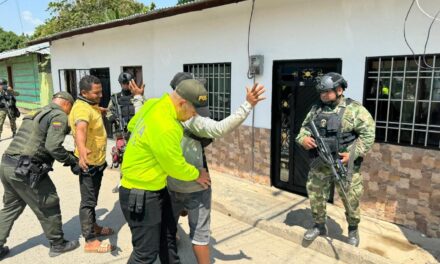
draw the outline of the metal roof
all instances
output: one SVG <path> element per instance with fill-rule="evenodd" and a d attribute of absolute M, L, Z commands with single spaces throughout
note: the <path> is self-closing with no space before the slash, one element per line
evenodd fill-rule
<path fill-rule="evenodd" d="M 229 4 L 242 2 L 248 0 L 197 0 L 184 4 L 150 11 L 144 14 L 137 14 L 119 19 L 83 27 L 70 30 L 58 33 L 30 41 L 26 44 L 30 45 L 57 40 L 73 36 L 116 27 L 135 24 L 150 21 L 182 14 L 225 5 Z"/>
<path fill-rule="evenodd" d="M 0 53 L 0 60 L 2 60 L 27 54 L 30 53 L 49 54 L 50 54 L 49 42 L 44 42 L 46 43 L 42 43 L 24 48 L 21 49 L 11 50 Z"/>

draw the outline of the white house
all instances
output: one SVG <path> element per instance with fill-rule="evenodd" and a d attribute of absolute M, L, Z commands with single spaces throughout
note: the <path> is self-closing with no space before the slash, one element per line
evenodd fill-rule
<path fill-rule="evenodd" d="M 314 88 L 315 77 L 329 71 L 340 71 L 349 83 L 346 95 L 363 103 L 371 112 L 377 123 L 377 142 L 363 164 L 365 193 L 362 205 L 364 213 L 421 230 L 431 236 L 439 237 L 440 207 L 440 39 L 439 28 L 433 25 L 426 51 L 424 47 L 430 22 L 439 22 L 433 16 L 440 6 L 436 0 L 374 0 L 364 1 L 342 0 L 255 0 L 203 0 L 180 6 L 162 9 L 124 19 L 64 32 L 31 42 L 51 41 L 52 70 L 55 90 L 67 90 L 75 94 L 78 80 L 83 74 L 95 74 L 103 80 L 105 91 L 103 105 L 107 104 L 110 93 L 121 90 L 116 80 L 122 69 L 136 72 L 137 80 L 146 83 L 146 97 L 158 97 L 170 90 L 169 82 L 177 71 L 189 71 L 208 80 L 212 118 L 221 119 L 239 106 L 245 98 L 245 87 L 254 81 L 248 78 L 248 32 L 252 8 L 255 3 L 251 24 L 249 44 L 250 55 L 263 55 L 263 72 L 254 79 L 267 87 L 267 99 L 258 105 L 254 113 L 254 122 L 249 117 L 241 128 L 225 139 L 216 141 L 208 151 L 209 161 L 212 168 L 304 195 L 308 166 L 308 156 L 293 140 L 307 111 L 318 98 Z M 406 24 L 406 36 L 416 55 L 412 54 L 403 37 L 405 18 L 412 5 Z"/>

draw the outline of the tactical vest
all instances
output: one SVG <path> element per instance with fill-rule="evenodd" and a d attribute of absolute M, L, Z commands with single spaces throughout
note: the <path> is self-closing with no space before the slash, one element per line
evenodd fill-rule
<path fill-rule="evenodd" d="M 320 135 L 323 139 L 328 145 L 332 153 L 338 158 L 338 152 L 346 152 L 347 147 L 357 139 L 358 135 L 354 131 L 346 132 L 342 132 L 342 120 L 346 109 L 353 101 L 352 99 L 348 98 L 346 100 L 346 107 L 341 107 L 338 113 L 330 113 L 322 111 L 323 105 L 322 105 L 316 110 L 314 119 L 313 119 L 316 126 Z"/>
<path fill-rule="evenodd" d="M 60 110 L 51 108 L 50 106 L 45 106 L 45 107 L 24 117 L 22 124 L 13 140 L 5 152 L 5 154 L 14 156 L 17 155 L 27 155 L 32 157 L 35 161 L 45 163 L 53 163 L 54 159 L 45 148 L 46 135 L 50 124 L 50 112 L 55 111 L 62 111 Z"/>
<path fill-rule="evenodd" d="M 119 105 L 121 112 L 122 118 L 124 119 L 124 123 L 127 125 L 130 120 L 135 114 L 135 109 L 133 104 L 132 101 L 133 96 L 132 95 L 126 96 L 121 93 L 123 92 L 120 92 L 113 96 L 112 95 L 113 104 L 116 108 Z M 117 100 L 117 105 L 116 103 L 114 100 Z"/>

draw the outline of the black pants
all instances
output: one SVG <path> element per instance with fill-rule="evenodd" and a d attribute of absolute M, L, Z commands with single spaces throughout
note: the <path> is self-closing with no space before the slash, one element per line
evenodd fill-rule
<path fill-rule="evenodd" d="M 145 191 L 144 202 L 142 213 L 137 214 L 129 210 L 129 200 L 130 190 L 121 186 L 119 191 L 120 203 L 122 211 L 132 233 L 132 239 L 133 251 L 128 261 L 129 264 L 141 264 L 154 263 L 158 254 L 162 264 L 176 264 L 181 262 L 177 254 L 177 248 L 175 235 L 177 226 L 172 214 L 170 198 L 166 188 L 159 191 Z"/>
<path fill-rule="evenodd" d="M 81 172 L 79 176 L 81 199 L 79 214 L 82 234 L 86 241 L 90 241 L 96 239 L 96 235 L 95 233 L 94 226 L 96 222 L 96 217 L 95 208 L 96 208 L 103 175 L 103 171 L 96 169 L 95 170 L 93 166 L 89 166 L 89 172 Z"/>

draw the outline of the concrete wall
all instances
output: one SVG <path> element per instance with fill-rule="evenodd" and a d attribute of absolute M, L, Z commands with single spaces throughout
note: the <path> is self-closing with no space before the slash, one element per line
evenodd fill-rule
<path fill-rule="evenodd" d="M 184 63 L 232 62 L 232 109 L 238 107 L 244 98 L 244 86 L 251 82 L 246 78 L 247 66 L 247 33 L 251 4 L 251 0 L 241 3 L 195 12 L 135 25 L 115 28 L 53 41 L 51 48 L 55 90 L 59 89 L 58 69 L 110 67 L 113 92 L 120 90 L 116 79 L 123 66 L 138 65 L 143 66 L 143 74 L 147 87 L 146 96 L 159 96 L 164 92 L 169 90 L 168 84 L 174 73 L 181 70 Z M 318 0 L 314 1 L 298 0 L 276 0 L 272 1 L 256 1 L 250 45 L 251 53 L 265 55 L 265 72 L 257 80 L 269 87 L 268 99 L 256 109 L 256 127 L 270 128 L 270 110 L 273 60 L 288 60 L 318 58 L 341 58 L 343 62 L 343 74 L 349 82 L 348 95 L 358 100 L 362 100 L 365 62 L 366 56 L 404 55 L 411 54 L 405 45 L 402 34 L 404 17 L 411 1 L 393 0 L 382 1 L 378 0 L 363 1 L 341 0 L 336 1 Z M 417 52 L 421 53 L 430 19 L 414 8 L 407 26 L 409 40 Z M 440 53 L 440 35 L 434 27 L 428 47 L 428 53 Z M 438 3 L 434 0 L 422 1 L 426 10 L 436 10 Z"/>

